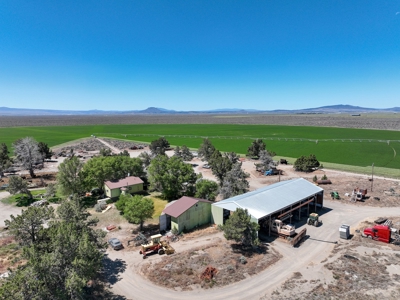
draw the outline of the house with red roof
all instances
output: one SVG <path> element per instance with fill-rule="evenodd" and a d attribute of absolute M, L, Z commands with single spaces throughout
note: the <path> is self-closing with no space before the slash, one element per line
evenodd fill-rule
<path fill-rule="evenodd" d="M 137 193 L 143 191 L 143 181 L 138 177 L 131 176 L 115 181 L 106 181 L 104 184 L 104 190 L 106 195 L 110 198 L 114 198 L 118 197 L 123 193 L 130 193 L 128 194 Z"/>
<path fill-rule="evenodd" d="M 191 197 L 183 196 L 166 207 L 163 211 L 166 220 L 170 220 L 171 229 L 175 228 L 179 233 L 183 231 L 188 231 L 202 225 L 211 223 L 211 206 L 212 202 L 207 200 Z"/>

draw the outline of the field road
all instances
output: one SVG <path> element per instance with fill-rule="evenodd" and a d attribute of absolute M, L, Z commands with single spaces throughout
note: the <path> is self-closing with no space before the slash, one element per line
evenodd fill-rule
<path fill-rule="evenodd" d="M 122 152 L 121 150 L 113 146 L 107 142 L 99 138 L 97 138 L 98 141 L 102 143 L 111 150 L 114 154 L 118 154 Z"/>
<path fill-rule="evenodd" d="M 322 225 L 318 227 L 304 225 L 298 229 L 307 226 L 307 233 L 310 237 L 299 248 L 293 248 L 281 241 L 275 241 L 268 245 L 281 253 L 283 257 L 277 263 L 260 273 L 244 280 L 222 288 L 215 288 L 204 290 L 200 289 L 188 292 L 182 292 L 165 289 L 154 285 L 134 270 L 141 268 L 143 260 L 138 253 L 130 251 L 112 251 L 108 250 L 109 258 L 113 260 L 120 259 L 124 260 L 127 265 L 126 270 L 119 274 L 119 281 L 111 285 L 113 292 L 129 299 L 165 299 L 184 300 L 189 299 L 193 300 L 200 299 L 257 299 L 269 294 L 289 278 L 295 272 L 302 272 L 312 265 L 320 264 L 321 268 L 315 268 L 316 276 L 325 276 L 321 262 L 329 256 L 334 246 L 334 242 L 339 239 L 339 228 L 341 224 L 347 224 L 351 226 L 353 232 L 356 225 L 363 220 L 383 216 L 400 215 L 400 207 L 357 207 L 339 201 L 325 200 L 325 211 L 321 215 Z M 208 236 L 209 243 L 215 242 L 216 237 Z M 176 243 L 177 253 L 187 247 L 180 247 Z M 202 243 L 208 242 L 203 237 Z M 192 242 L 192 246 L 196 248 L 196 244 Z M 152 260 L 150 256 L 146 261 Z"/>

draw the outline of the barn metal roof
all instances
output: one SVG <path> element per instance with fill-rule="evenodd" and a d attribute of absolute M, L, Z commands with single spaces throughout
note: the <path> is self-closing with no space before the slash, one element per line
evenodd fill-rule
<path fill-rule="evenodd" d="M 213 202 L 203 199 L 202 199 L 191 197 L 183 196 L 172 204 L 166 207 L 162 212 L 166 214 L 176 218 L 178 217 L 194 205 L 199 202 L 202 202 L 211 203 Z"/>
<path fill-rule="evenodd" d="M 221 201 L 213 204 L 212 205 L 232 211 L 234 211 L 238 208 L 247 209 L 250 214 L 255 218 L 258 219 L 271 214 L 296 203 L 304 199 L 306 199 L 323 190 L 323 189 L 302 178 L 295 179 L 279 182 L 256 190 L 230 198 Z"/>

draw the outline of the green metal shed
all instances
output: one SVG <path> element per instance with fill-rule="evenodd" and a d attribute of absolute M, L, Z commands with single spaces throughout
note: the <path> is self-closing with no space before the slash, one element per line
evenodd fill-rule
<path fill-rule="evenodd" d="M 185 230 L 190 230 L 197 227 L 202 225 L 211 223 L 211 206 L 212 202 L 204 199 L 200 199 L 191 197 L 183 196 L 172 204 L 165 208 L 163 212 L 171 217 L 171 229 L 176 228 L 179 233 Z"/>

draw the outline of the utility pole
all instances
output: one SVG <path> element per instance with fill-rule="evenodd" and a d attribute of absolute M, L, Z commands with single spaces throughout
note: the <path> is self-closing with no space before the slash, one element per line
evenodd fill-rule
<path fill-rule="evenodd" d="M 372 163 L 372 171 L 371 186 L 371 193 L 373 190 L 373 181 L 374 167 L 374 163 Z"/>

